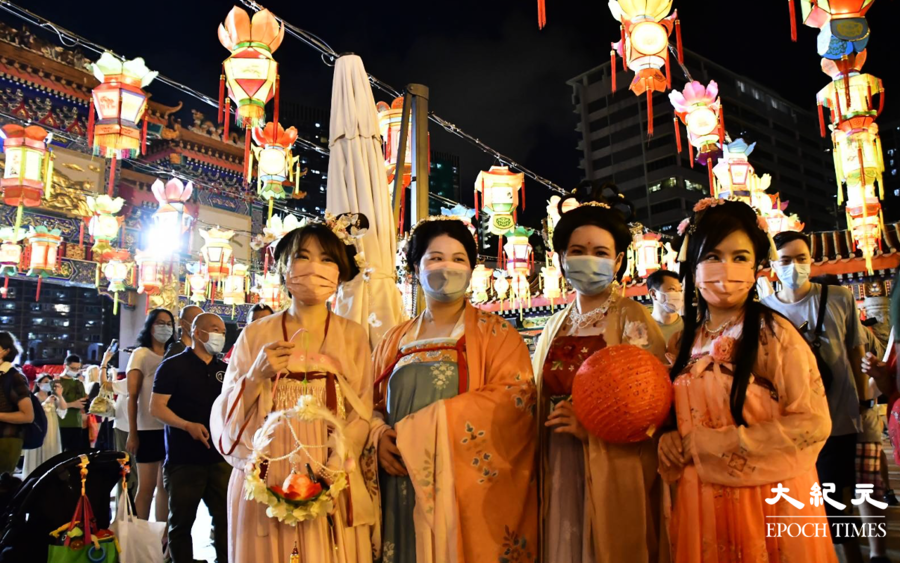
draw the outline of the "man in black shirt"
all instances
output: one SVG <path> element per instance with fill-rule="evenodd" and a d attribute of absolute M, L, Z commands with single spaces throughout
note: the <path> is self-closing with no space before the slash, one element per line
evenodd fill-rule
<path fill-rule="evenodd" d="M 194 319 L 192 327 L 192 346 L 181 353 L 164 360 L 156 371 L 150 413 L 165 424 L 166 458 L 163 473 L 163 482 L 169 496 L 169 548 L 173 563 L 194 563 L 191 532 L 200 500 L 204 501 L 212 517 L 217 558 L 217 563 L 227 563 L 227 492 L 232 468 L 210 443 L 209 422 L 213 404 L 220 394 L 227 365 L 217 357 L 225 343 L 225 324 L 218 315 L 203 312 Z"/>

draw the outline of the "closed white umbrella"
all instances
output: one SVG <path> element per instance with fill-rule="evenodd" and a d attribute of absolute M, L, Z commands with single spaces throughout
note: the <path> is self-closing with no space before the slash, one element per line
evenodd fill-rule
<path fill-rule="evenodd" d="M 361 245 L 368 263 L 368 272 L 343 285 L 335 300 L 335 313 L 360 323 L 367 330 L 373 347 L 379 343 L 385 332 L 403 320 L 402 297 L 395 280 L 396 238 L 379 127 L 373 93 L 361 58 L 355 55 L 344 55 L 337 59 L 334 70 L 329 142 L 330 154 L 327 183 L 327 209 L 334 215 L 347 212 L 364 214 L 369 219 L 369 231 L 363 236 Z"/>

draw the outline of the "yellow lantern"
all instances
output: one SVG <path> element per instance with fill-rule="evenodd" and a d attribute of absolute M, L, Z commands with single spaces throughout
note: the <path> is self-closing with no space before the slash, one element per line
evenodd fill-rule
<path fill-rule="evenodd" d="M 881 79 L 860 72 L 866 58 L 866 51 L 840 60 L 822 59 L 822 70 L 832 78 L 832 82 L 817 94 L 817 101 L 821 134 L 824 138 L 826 132 L 823 109 L 827 107 L 830 111 L 831 123 L 848 133 L 860 129 L 864 129 L 873 123 L 884 107 L 884 88 Z M 873 98 L 879 94 L 879 106 L 876 110 Z"/>
<path fill-rule="evenodd" d="M 209 280 L 205 274 L 202 265 L 198 264 L 191 264 L 187 265 L 187 273 L 186 282 L 190 292 L 190 301 L 198 304 L 207 301 L 207 291 Z"/>
<path fill-rule="evenodd" d="M 6 124 L 0 130 L 2 136 L 5 155 L 5 165 L 4 174 L 0 184 L 3 190 L 4 203 L 11 206 L 35 207 L 40 205 L 46 189 L 48 195 L 52 186 L 53 154 L 48 148 L 53 136 L 42 128 L 34 125 L 25 127 L 15 124 Z M 17 226 L 21 220 L 21 211 L 19 211 Z"/>
<path fill-rule="evenodd" d="M 555 301 L 563 297 L 565 290 L 565 286 L 559 265 L 558 254 L 554 253 L 549 253 L 548 264 L 541 269 L 541 277 L 544 297 L 550 300 L 551 306 L 555 306 Z"/>
<path fill-rule="evenodd" d="M 278 123 L 269 123 L 263 128 L 258 126 L 252 130 L 252 136 L 257 145 L 253 150 L 256 161 L 256 174 L 258 178 L 257 190 L 261 199 L 269 202 L 269 214 L 271 218 L 273 199 L 284 199 L 287 195 L 285 188 L 286 183 L 293 182 L 300 178 L 299 157 L 292 155 L 292 147 L 298 136 L 296 128 L 291 127 L 286 130 Z M 250 167 L 250 175 L 253 176 L 252 163 Z"/>
<path fill-rule="evenodd" d="M 520 314 L 525 304 L 530 307 L 531 295 L 530 286 L 530 282 L 527 275 L 521 272 L 514 272 L 510 278 L 510 300 L 518 302 Z"/>
<path fill-rule="evenodd" d="M 153 216 L 154 224 L 154 230 L 150 238 L 150 250 L 161 259 L 172 254 L 179 254 L 182 248 L 184 235 L 191 227 L 194 218 L 186 212 L 186 204 L 193 192 L 192 182 L 185 184 L 176 177 L 163 184 L 162 180 L 156 180 L 150 189 L 160 205 Z"/>
<path fill-rule="evenodd" d="M 108 261 L 103 268 L 104 274 L 109 282 L 108 290 L 114 294 L 114 303 L 113 314 L 117 314 L 118 310 L 118 293 L 125 290 L 125 281 L 128 277 L 132 265 L 126 262 L 130 259 L 130 253 L 126 250 L 118 250 L 107 254 Z"/>
<path fill-rule="evenodd" d="M 501 270 L 497 270 L 494 274 L 495 279 L 494 284 L 494 291 L 498 300 L 500 301 L 502 311 L 503 300 L 507 298 L 507 295 L 510 289 L 510 283 L 506 276 L 505 272 Z"/>
<path fill-rule="evenodd" d="M 527 277 L 530 274 L 533 263 L 533 247 L 528 241 L 529 237 L 535 231 L 518 225 L 509 235 L 507 244 L 503 248 L 506 255 L 506 264 L 507 270 L 510 274 L 521 273 Z"/>
<path fill-rule="evenodd" d="M 278 66 L 272 55 L 280 47 L 285 31 L 284 26 L 276 20 L 273 14 L 267 10 L 262 10 L 254 14 L 251 21 L 247 11 L 234 6 L 218 29 L 218 36 L 221 44 L 232 53 L 223 63 L 223 74 L 220 81 L 220 124 L 224 114 L 226 125 L 230 119 L 230 99 L 237 103 L 236 124 L 245 128 L 261 126 L 265 121 L 265 104 L 275 98 L 275 116 L 272 121 L 277 123 L 278 105 L 277 91 L 278 87 Z M 229 98 L 223 106 L 224 88 L 226 82 Z"/>
<path fill-rule="evenodd" d="M 401 134 L 402 110 L 404 97 L 395 98 L 390 105 L 384 102 L 377 103 L 376 108 L 378 115 L 388 179 L 389 188 L 393 190 L 399 153 L 399 147 Z M 411 184 L 412 156 L 411 120 L 408 126 L 407 141 L 404 160 L 404 167 L 402 179 L 402 188 L 406 188 Z"/>
<path fill-rule="evenodd" d="M 246 301 L 246 280 L 248 265 L 237 263 L 233 267 L 231 273 L 225 278 L 223 294 L 223 300 L 226 305 L 243 305 Z"/>
<path fill-rule="evenodd" d="M 94 214 L 89 223 L 89 232 L 95 241 L 91 249 L 94 255 L 94 261 L 103 262 L 102 255 L 112 250 L 111 242 L 117 238 L 120 226 L 123 221 L 122 217 L 115 216 L 121 209 L 125 201 L 120 197 L 112 198 L 106 194 L 98 197 L 87 196 L 87 205 Z"/>
<path fill-rule="evenodd" d="M 142 293 L 150 296 L 155 295 L 160 293 L 162 285 L 161 274 L 160 270 L 162 263 L 154 253 L 150 251 L 144 251 L 138 250 L 135 256 L 135 261 L 139 267 L 138 284 L 138 293 Z"/>
<path fill-rule="evenodd" d="M 494 270 L 486 267 L 482 264 L 478 264 L 473 271 L 470 284 L 470 290 L 472 294 L 472 301 L 475 303 L 485 303 L 489 298 L 489 293 L 491 289 L 491 281 Z"/>
<path fill-rule="evenodd" d="M 636 228 L 637 232 L 634 234 L 632 245 L 634 251 L 637 273 L 641 278 L 645 278 L 656 271 L 660 269 L 660 251 L 662 247 L 660 236 L 651 232 L 643 233 L 643 226 Z"/>
<path fill-rule="evenodd" d="M 516 219 L 515 213 L 519 200 L 519 192 L 522 191 L 524 209 L 524 173 L 512 173 L 507 166 L 492 166 L 489 171 L 480 171 L 475 182 L 475 199 L 476 217 L 479 210 L 478 193 L 482 194 L 481 207 L 491 215 L 490 233 L 501 236 L 514 228 Z"/>
<path fill-rule="evenodd" d="M 228 274 L 230 270 L 232 253 L 232 248 L 229 242 L 234 235 L 234 231 L 228 230 L 221 230 L 217 228 L 213 228 L 208 230 L 201 230 L 200 233 L 206 243 L 201 249 L 201 253 L 204 259 L 205 268 L 209 280 L 213 282 L 217 282 L 225 278 Z"/>

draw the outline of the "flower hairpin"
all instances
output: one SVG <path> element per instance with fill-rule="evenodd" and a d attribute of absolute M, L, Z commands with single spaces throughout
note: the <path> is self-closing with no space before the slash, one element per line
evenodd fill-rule
<path fill-rule="evenodd" d="M 693 212 L 697 213 L 701 212 L 711 207 L 714 207 L 722 203 L 725 201 L 717 198 L 709 197 L 710 198 L 705 198 L 698 201 L 693 208 Z"/>
<path fill-rule="evenodd" d="M 690 225 L 690 219 L 689 217 L 682 220 L 677 227 L 677 232 L 679 236 L 683 236 L 688 229 Z"/>

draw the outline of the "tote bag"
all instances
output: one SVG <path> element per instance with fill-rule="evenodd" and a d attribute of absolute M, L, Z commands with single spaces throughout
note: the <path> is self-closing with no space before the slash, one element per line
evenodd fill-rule
<path fill-rule="evenodd" d="M 167 524 L 163 522 L 153 522 L 137 518 L 134 514 L 134 510 L 127 492 L 123 492 L 120 497 L 115 521 L 110 527 L 117 537 L 121 551 L 118 558 L 121 563 L 163 563 L 165 558 L 162 549 L 162 540 Z"/>

